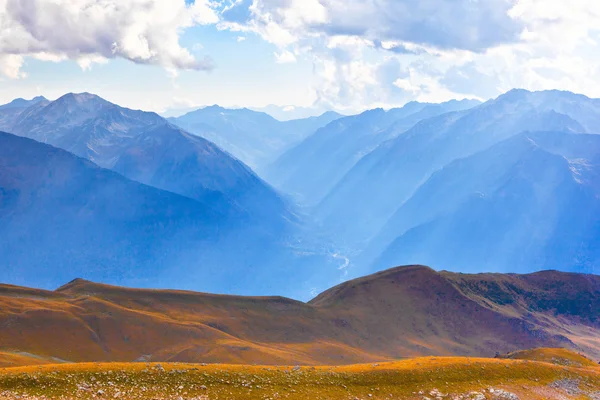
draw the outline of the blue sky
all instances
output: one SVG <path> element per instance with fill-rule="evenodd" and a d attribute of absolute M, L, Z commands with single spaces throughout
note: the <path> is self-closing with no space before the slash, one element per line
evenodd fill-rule
<path fill-rule="evenodd" d="M 411 100 L 444 101 L 453 98 L 490 98 L 517 86 L 532 90 L 561 88 L 600 98 L 600 2 L 589 0 L 361 0 L 227 0 L 223 1 L 147 0 L 0 0 L 0 101 L 7 102 L 16 97 L 29 98 L 39 94 L 53 99 L 67 92 L 91 91 L 122 105 L 161 112 L 214 104 L 259 108 L 268 105 L 310 107 L 316 113 L 330 108 L 349 113 L 375 107 L 393 108 Z"/>

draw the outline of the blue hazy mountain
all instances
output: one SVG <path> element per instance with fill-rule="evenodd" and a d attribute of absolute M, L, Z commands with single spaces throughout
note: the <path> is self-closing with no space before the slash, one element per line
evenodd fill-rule
<path fill-rule="evenodd" d="M 228 293 L 242 292 L 248 294 L 274 293 L 306 297 L 310 292 L 305 286 L 313 287 L 331 278 L 324 261 L 316 256 L 299 257 L 282 239 L 282 232 L 272 228 L 268 231 L 224 210 L 211 199 L 197 200 L 136 182 L 63 150 L 25 138 L 0 132 L 0 273 L 0 282 L 19 284 L 26 283 L 47 288 L 56 287 L 66 280 L 78 276 L 110 283 L 151 287 L 171 287 Z"/>
<path fill-rule="evenodd" d="M 202 240 L 216 240 L 215 225 L 227 217 L 209 207 L 191 199 L 134 182 L 62 150 L 28 139 L 0 132 L 0 221 L 2 280 L 6 282 L 22 282 L 35 281 L 48 287 L 74 276 L 94 276 L 109 281 L 117 279 L 147 279 L 158 272 L 157 267 L 164 263 L 178 245 L 195 238 L 200 245 Z"/>
<path fill-rule="evenodd" d="M 454 160 L 474 154 L 510 137 L 525 131 L 545 131 L 549 130 L 584 133 L 593 133 L 600 122 L 600 101 L 571 93 L 558 91 L 530 92 L 523 90 L 514 90 L 469 110 L 448 113 L 422 121 L 407 131 L 383 143 L 360 160 L 342 179 L 320 204 L 318 210 L 319 217 L 335 230 L 354 240 L 364 240 L 376 234 L 396 211 L 433 173 Z"/>
<path fill-rule="evenodd" d="M 397 136 L 423 119 L 453 111 L 467 109 L 480 103 L 475 100 L 463 100 L 437 104 L 410 102 L 403 107 L 386 111 L 379 109 L 370 110 L 358 115 L 339 119 L 318 130 L 302 142 L 285 153 L 266 169 L 265 178 L 277 187 L 293 195 L 302 202 L 311 205 L 319 202 L 354 165 L 361 157 L 373 150 L 381 143 Z"/>
<path fill-rule="evenodd" d="M 293 216 L 284 200 L 244 164 L 205 139 L 185 132 L 154 113 L 123 108 L 90 93 L 75 94 L 70 93 L 48 104 L 27 108 L 7 130 L 12 133 L 56 146 L 94 162 L 101 167 L 111 169 L 133 180 L 199 200 L 212 199 L 221 210 L 250 217 L 257 223 L 283 225 Z"/>
<path fill-rule="evenodd" d="M 0 110 L 17 109 L 24 109 L 29 107 L 40 102 L 47 102 L 46 98 L 42 96 L 37 96 L 32 99 L 28 100 L 21 98 L 15 99 L 8 103 L 0 106 Z"/>
<path fill-rule="evenodd" d="M 282 122 L 277 120 L 266 113 L 253 111 L 246 108 L 242 109 L 227 109 L 216 105 L 195 110 L 177 118 L 170 118 L 169 121 L 192 133 L 208 139 L 255 169 L 259 169 L 271 162 L 284 151 L 318 129 L 341 116 L 333 112 L 327 112 L 317 117 Z"/>
<path fill-rule="evenodd" d="M 34 106 L 41 106 L 50 103 L 47 99 L 42 96 L 37 96 L 30 100 L 28 100 L 21 98 L 15 99 L 9 103 L 0 106 L 0 130 L 5 130 L 13 125 L 17 119 L 25 110 Z"/>
<path fill-rule="evenodd" d="M 472 271 L 527 272 L 543 269 L 554 269 L 591 273 L 600 273 L 600 135 L 557 132 L 537 132 L 520 134 L 466 158 L 453 161 L 431 176 L 395 214 L 372 242 L 367 252 L 373 255 L 384 249 L 371 267 L 377 269 L 391 265 L 419 260 L 446 269 L 468 272 Z"/>

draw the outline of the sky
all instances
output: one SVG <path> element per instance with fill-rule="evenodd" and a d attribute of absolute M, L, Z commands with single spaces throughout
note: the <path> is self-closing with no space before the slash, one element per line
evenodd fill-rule
<path fill-rule="evenodd" d="M 258 108 L 274 105 L 291 116 L 301 113 L 334 110 L 349 114 L 376 107 L 391 108 L 412 100 L 434 102 L 465 98 L 490 99 L 515 87 L 533 90 L 562 89 L 600 98 L 600 0 L 189 0 L 0 0 L 0 102 L 43 95 L 51 99 L 68 92 L 92 92 L 123 106 L 172 114 L 206 105 Z"/>

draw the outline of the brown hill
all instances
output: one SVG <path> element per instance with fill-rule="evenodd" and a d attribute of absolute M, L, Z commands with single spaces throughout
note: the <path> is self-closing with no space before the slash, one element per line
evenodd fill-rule
<path fill-rule="evenodd" d="M 600 354 L 600 277 L 551 271 L 527 275 L 480 274 L 472 275 L 438 272 L 422 265 L 396 268 L 336 286 L 307 303 L 279 297 L 239 297 L 178 291 L 129 289 L 76 280 L 54 291 L 47 291 L 0 285 L 0 350 L 5 356 L 0 358 L 2 365 L 28 364 L 33 357 L 38 363 L 55 360 L 77 361 L 147 361 L 216 362 L 252 364 L 341 364 L 390 360 L 421 355 L 491 356 L 495 354 L 536 347 L 567 347 L 597 358 Z"/>
<path fill-rule="evenodd" d="M 581 354 L 576 353 L 563 348 L 536 348 L 534 349 L 524 350 L 513 352 L 496 358 L 520 360 L 527 360 L 551 363 L 557 365 L 576 367 L 596 367 L 598 364 Z"/>

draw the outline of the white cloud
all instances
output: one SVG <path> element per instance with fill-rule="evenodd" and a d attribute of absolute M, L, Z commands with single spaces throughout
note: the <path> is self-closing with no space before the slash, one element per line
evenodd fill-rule
<path fill-rule="evenodd" d="M 421 87 L 412 83 L 410 79 L 397 78 L 399 79 L 395 80 L 393 84 L 397 87 L 403 90 L 414 94 L 418 94 L 421 90 Z"/>
<path fill-rule="evenodd" d="M 398 41 L 425 45 L 447 49 L 465 49 L 479 51 L 501 43 L 513 42 L 517 40 L 522 31 L 522 23 L 508 14 L 516 0 L 419 0 L 264 0 L 238 1 L 227 11 L 235 13 L 235 19 L 229 19 L 234 23 L 246 25 L 261 34 L 271 43 L 280 44 L 279 38 L 285 36 L 288 44 L 309 36 L 319 35 L 334 36 L 358 36 L 369 40 L 386 41 Z"/>
<path fill-rule="evenodd" d="M 277 63 L 282 64 L 287 63 L 291 63 L 296 62 L 296 58 L 294 54 L 288 50 L 284 50 L 278 53 L 274 53 L 275 57 Z"/>
<path fill-rule="evenodd" d="M 206 0 L 197 0 L 188 6 L 183 0 L 0 0 L 0 54 L 4 55 L 2 65 L 2 71 L 9 71 L 14 78 L 14 57 L 32 56 L 42 59 L 74 59 L 84 68 L 89 68 L 94 63 L 113 58 L 123 58 L 137 63 L 158 65 L 170 70 L 186 69 L 195 70 L 204 70 L 212 68 L 209 59 L 197 59 L 179 43 L 179 37 L 184 29 L 197 25 L 218 23 L 218 17 L 213 4 Z M 12 61 L 12 66 L 5 64 Z"/>
<path fill-rule="evenodd" d="M 391 107 L 410 100 L 437 101 L 464 97 L 489 98 L 517 86 L 533 90 L 559 88 L 600 96 L 600 2 L 593 0 L 422 0 L 236 0 L 236 19 L 225 23 L 223 27 L 256 33 L 277 47 L 280 55 L 290 52 L 312 58 L 316 77 L 315 90 L 318 104 L 350 111 L 378 106 Z"/>
<path fill-rule="evenodd" d="M 76 59 L 77 64 L 79 65 L 81 69 L 85 70 L 89 70 L 91 69 L 93 64 L 100 64 L 107 63 L 108 61 L 109 60 L 101 56 L 93 54 L 90 55 L 85 55 L 80 57 Z"/>
<path fill-rule="evenodd" d="M 0 54 L 0 72 L 4 75 L 12 79 L 18 79 L 25 78 L 26 74 L 20 71 L 21 68 L 24 62 L 24 58 L 19 55 L 10 55 L 12 54 L 4 55 Z"/>

